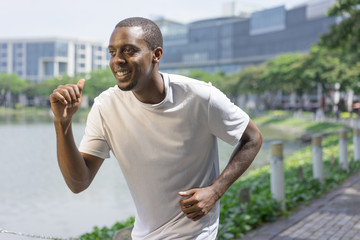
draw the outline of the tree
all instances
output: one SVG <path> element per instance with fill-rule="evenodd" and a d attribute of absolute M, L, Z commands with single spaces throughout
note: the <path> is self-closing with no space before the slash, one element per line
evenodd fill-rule
<path fill-rule="evenodd" d="M 232 75 L 226 75 L 223 71 L 219 71 L 215 73 L 209 73 L 199 70 L 191 70 L 187 75 L 188 77 L 200 80 L 206 82 L 210 82 L 216 87 L 229 96 L 236 96 L 237 94 L 236 87 L 238 80 L 238 78 L 236 74 Z"/>
<path fill-rule="evenodd" d="M 19 94 L 24 88 L 26 86 L 27 82 L 19 77 L 18 75 L 14 74 L 1 73 L 0 76 L 0 106 L 4 106 L 6 101 L 6 96 L 10 93 L 15 96 Z"/>
<path fill-rule="evenodd" d="M 310 53 L 306 56 L 303 63 L 305 67 L 302 74 L 302 78 L 307 80 L 308 85 L 313 87 L 320 83 L 324 91 L 332 90 L 334 83 L 341 83 L 341 90 L 345 90 L 352 86 L 350 81 L 349 83 L 349 66 L 340 59 L 339 56 L 321 48 L 315 45 L 311 49 Z"/>
<path fill-rule="evenodd" d="M 338 0 L 328 11 L 328 16 L 341 18 L 342 20 L 338 24 L 331 26 L 329 33 L 322 36 L 320 40 L 319 45 L 320 46 L 337 53 L 341 55 L 343 61 L 345 61 L 349 64 L 356 64 L 360 59 L 360 7 L 359 9 L 360 0 Z"/>
<path fill-rule="evenodd" d="M 77 77 L 71 77 L 67 75 L 60 75 L 62 76 L 55 77 L 41 82 L 33 83 L 29 83 L 27 87 L 25 88 L 24 93 L 28 96 L 42 96 L 47 97 L 51 94 L 53 90 L 57 88 L 57 86 L 72 83 L 76 83 L 77 81 L 76 82 Z"/>
<path fill-rule="evenodd" d="M 277 57 L 266 62 L 266 68 L 262 76 L 262 83 L 267 90 L 276 91 L 281 90 L 285 93 L 296 93 L 301 94 L 305 91 L 309 89 L 308 79 L 303 77 L 302 73 L 303 73 L 307 65 L 304 62 L 306 55 L 302 55 L 297 53 L 290 53 L 286 54 L 283 54 Z"/>
<path fill-rule="evenodd" d="M 251 93 L 262 93 L 266 91 L 266 87 L 263 81 L 264 81 L 263 75 L 266 68 L 265 64 L 255 66 L 253 65 L 245 67 L 242 70 L 239 74 L 239 81 L 237 87 L 237 89 L 238 93 L 242 94 Z"/>
<path fill-rule="evenodd" d="M 87 95 L 92 100 L 102 92 L 110 87 L 112 87 L 117 84 L 116 83 L 114 76 L 109 68 L 105 68 L 107 69 L 101 69 L 93 71 L 86 77 L 86 80 L 83 94 Z"/>
<path fill-rule="evenodd" d="M 48 97 L 52 92 L 55 89 L 60 85 L 72 84 L 76 84 L 80 78 L 85 78 L 86 80 L 85 86 L 83 94 L 89 96 L 90 100 L 92 100 L 103 91 L 110 87 L 114 86 L 116 83 L 113 75 L 109 69 L 102 69 L 93 71 L 88 74 L 80 74 L 73 77 L 67 75 L 63 75 L 56 77 L 37 83 L 30 83 L 24 91 L 27 96 L 41 96 Z"/>

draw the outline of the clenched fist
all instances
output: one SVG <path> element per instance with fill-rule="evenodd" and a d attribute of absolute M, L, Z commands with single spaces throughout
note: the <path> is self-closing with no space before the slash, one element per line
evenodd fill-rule
<path fill-rule="evenodd" d="M 50 102 L 52 110 L 54 114 L 54 119 L 61 121 L 71 120 L 72 117 L 80 107 L 82 97 L 81 94 L 85 83 L 85 79 L 80 79 L 77 84 L 73 84 L 61 85 L 57 87 L 49 97 Z"/>

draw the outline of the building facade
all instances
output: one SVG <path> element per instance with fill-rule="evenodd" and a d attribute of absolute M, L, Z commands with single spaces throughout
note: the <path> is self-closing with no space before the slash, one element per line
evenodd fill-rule
<path fill-rule="evenodd" d="M 66 74 L 70 76 L 80 73 L 86 73 L 96 69 L 107 68 L 109 56 L 106 43 L 86 41 L 70 39 L 47 38 L 45 39 L 7 39 L 9 40 L 0 39 L 0 73 L 15 73 L 22 78 L 35 82 L 42 81 L 62 74 Z"/>
<path fill-rule="evenodd" d="M 327 32 L 332 24 L 336 23 L 338 19 L 326 17 L 325 12 L 336 0 L 313 0 L 308 3 L 288 10 L 283 6 L 248 13 L 239 11 L 246 9 L 241 5 L 233 3 L 227 5 L 226 12 L 231 13 L 232 16 L 202 20 L 187 24 L 183 24 L 163 19 L 159 19 L 155 21 L 161 29 L 164 39 L 164 53 L 160 65 L 160 70 L 168 72 L 179 72 L 185 69 L 198 69 L 210 72 L 222 71 L 226 73 L 233 73 L 241 70 L 244 66 L 258 64 L 275 57 L 282 53 L 297 52 L 304 53 L 308 51 L 311 45 L 318 41 L 320 35 Z M 0 39 L 0 72 L 19 74 L 21 78 L 36 82 L 64 74 L 71 76 L 80 73 L 85 73 L 98 69 L 108 67 L 109 56 L 106 43 L 86 41 L 71 39 L 49 38 L 45 39 Z"/>
<path fill-rule="evenodd" d="M 164 53 L 160 67 L 161 71 L 178 72 L 184 69 L 200 69 L 209 72 L 215 72 L 220 70 L 226 73 L 233 73 L 239 71 L 243 67 L 249 65 L 258 64 L 275 57 L 282 53 L 286 53 L 295 52 L 304 53 L 309 51 L 310 46 L 318 41 L 321 34 L 328 32 L 329 28 L 332 24 L 336 23 L 337 19 L 327 17 L 325 13 L 330 6 L 334 3 L 334 0 L 314 0 L 306 4 L 289 9 L 284 6 L 277 7 L 254 12 L 248 17 L 243 13 L 238 16 L 232 16 L 212 19 L 208 19 L 191 23 L 177 28 L 182 30 L 168 34 L 164 30 Z M 157 24 L 162 30 L 166 25 L 163 20 Z"/>

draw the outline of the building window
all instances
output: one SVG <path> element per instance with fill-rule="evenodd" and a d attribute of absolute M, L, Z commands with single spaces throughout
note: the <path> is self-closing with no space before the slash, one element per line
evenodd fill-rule
<path fill-rule="evenodd" d="M 55 49 L 55 54 L 56 56 L 67 57 L 68 55 L 68 44 L 63 42 L 56 42 Z"/>
<path fill-rule="evenodd" d="M 55 56 L 56 42 L 27 42 L 25 47 L 26 51 L 26 53 L 24 50 L 24 53 L 26 61 L 26 75 L 29 76 L 34 76 L 32 77 L 34 78 L 30 80 L 35 80 L 37 76 L 38 76 L 45 73 L 45 62 L 41 63 L 40 59 L 45 57 L 47 58 L 51 58 Z M 44 69 L 43 72 L 39 73 L 39 69 L 40 69 Z M 39 64 L 41 64 L 41 68 L 39 66 Z"/>
<path fill-rule="evenodd" d="M 285 23 L 286 11 L 284 6 L 274 8 L 265 10 L 253 13 L 251 18 L 250 21 L 250 35 L 254 35 L 267 33 L 277 31 L 284 30 L 285 28 Z"/>
<path fill-rule="evenodd" d="M 48 76 L 52 76 L 54 73 L 54 63 L 52 62 L 45 62 L 44 65 L 45 75 Z"/>
<path fill-rule="evenodd" d="M 199 53 L 193 53 L 185 54 L 183 57 L 183 62 L 194 62 L 205 61 L 209 59 L 208 54 L 209 53 L 203 53 L 197 52 Z"/>
<path fill-rule="evenodd" d="M 220 58 L 223 59 L 228 59 L 233 57 L 233 48 L 232 39 L 230 38 L 223 38 L 220 44 L 221 48 L 220 49 Z"/>
<path fill-rule="evenodd" d="M 61 62 L 59 64 L 59 73 L 62 74 L 66 74 L 67 72 L 67 63 Z"/>
<path fill-rule="evenodd" d="M 22 49 L 22 44 L 20 43 L 16 43 L 15 45 L 14 43 L 14 48 L 21 49 Z"/>
<path fill-rule="evenodd" d="M 221 35 L 223 38 L 227 38 L 232 36 L 233 34 L 233 25 L 229 24 L 224 24 L 221 28 Z"/>

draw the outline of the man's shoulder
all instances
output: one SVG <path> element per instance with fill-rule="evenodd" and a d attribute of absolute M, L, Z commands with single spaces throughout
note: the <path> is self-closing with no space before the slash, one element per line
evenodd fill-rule
<path fill-rule="evenodd" d="M 202 94 L 208 95 L 210 92 L 212 87 L 211 83 L 209 83 L 192 78 L 186 76 L 174 74 L 169 74 L 169 85 L 174 89 L 180 89 L 189 93 L 191 92 L 197 94 L 204 95 Z"/>
<path fill-rule="evenodd" d="M 170 83 L 177 84 L 189 85 L 198 86 L 202 86 L 206 87 L 211 86 L 211 83 L 209 83 L 193 78 L 182 75 L 176 74 L 168 74 L 170 81 Z"/>
<path fill-rule="evenodd" d="M 118 94 L 119 90 L 117 86 L 117 85 L 114 86 L 109 88 L 105 90 L 97 96 L 94 100 L 94 104 L 102 105 L 103 103 L 107 103 L 113 101 L 113 100 Z"/>

